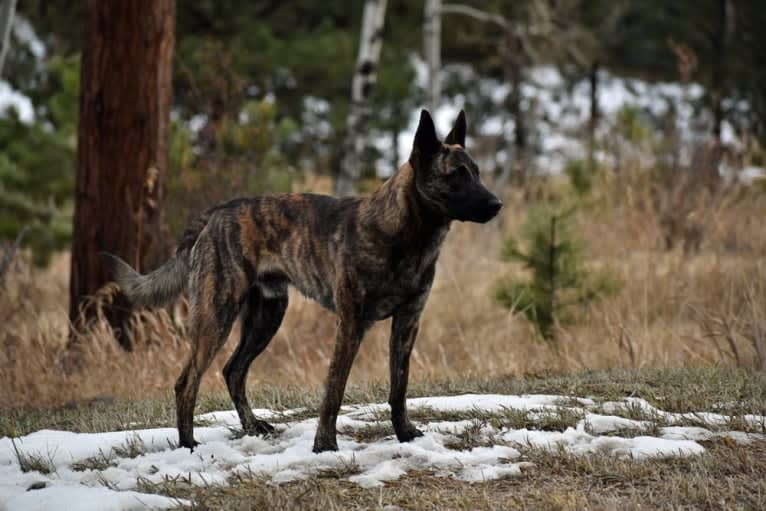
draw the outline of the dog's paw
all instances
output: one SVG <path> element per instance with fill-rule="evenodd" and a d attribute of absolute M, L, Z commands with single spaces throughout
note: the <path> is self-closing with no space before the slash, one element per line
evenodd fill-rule
<path fill-rule="evenodd" d="M 409 442 L 418 437 L 422 437 L 424 435 L 423 432 L 410 423 L 404 427 L 396 431 L 396 435 L 399 442 Z"/>
<path fill-rule="evenodd" d="M 330 438 L 324 438 L 317 435 L 314 442 L 313 448 L 313 452 L 318 454 L 322 452 L 329 451 L 338 451 L 337 441 L 334 437 Z"/>
<path fill-rule="evenodd" d="M 246 434 L 252 436 L 266 436 L 274 432 L 275 428 L 270 424 L 268 422 L 256 419 L 254 423 L 245 428 Z"/>
<path fill-rule="evenodd" d="M 201 444 L 192 438 L 190 439 L 180 439 L 179 443 L 179 447 L 184 448 L 188 448 L 192 453 L 196 447 L 200 445 Z"/>

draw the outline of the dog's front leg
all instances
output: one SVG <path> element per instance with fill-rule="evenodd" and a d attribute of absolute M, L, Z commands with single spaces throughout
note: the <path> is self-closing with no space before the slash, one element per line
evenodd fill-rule
<path fill-rule="evenodd" d="M 424 434 L 408 420 L 406 404 L 406 394 L 408 382 L 409 364 L 410 357 L 418 331 L 418 325 L 420 314 L 420 309 L 405 309 L 396 312 L 393 318 L 390 341 L 390 386 L 389 403 L 391 407 L 391 416 L 394 429 L 399 442 L 407 442 Z"/>
<path fill-rule="evenodd" d="M 317 453 L 330 450 L 338 450 L 336 435 L 336 420 L 342 401 L 347 380 L 354 360 L 365 332 L 365 326 L 361 318 L 359 302 L 349 297 L 348 301 L 344 299 L 340 301 L 336 295 L 336 305 L 339 317 L 334 351 L 327 380 L 324 399 L 320 409 L 319 423 L 314 442 L 313 451 Z M 341 292 L 339 296 L 344 298 L 345 292 Z"/>

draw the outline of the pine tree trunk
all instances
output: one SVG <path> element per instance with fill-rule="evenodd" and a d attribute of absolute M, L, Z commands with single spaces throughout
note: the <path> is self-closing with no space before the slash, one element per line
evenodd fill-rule
<path fill-rule="evenodd" d="M 371 109 L 370 99 L 373 86 L 376 80 L 376 71 L 380 56 L 387 0 L 366 0 L 363 15 L 359 51 L 352 83 L 352 93 L 350 109 L 347 121 L 347 131 L 344 142 L 344 148 L 340 171 L 336 184 L 336 194 L 342 196 L 353 195 L 356 191 L 356 183 L 359 177 L 363 154 L 367 137 L 368 125 Z"/>
<path fill-rule="evenodd" d="M 512 88 L 506 99 L 508 110 L 514 121 L 514 131 L 512 147 L 513 151 L 508 151 L 512 167 L 511 179 L 520 184 L 526 182 L 527 172 L 527 131 L 522 104 L 522 98 L 521 88 L 523 80 L 523 72 L 520 64 L 512 60 L 506 61 L 506 77 Z M 520 52 L 520 43 L 517 48 Z"/>
<path fill-rule="evenodd" d="M 392 150 L 391 151 L 391 161 L 393 172 L 396 172 L 400 164 L 399 157 L 398 144 L 399 128 L 397 127 L 392 128 L 390 133 L 391 137 Z"/>
<path fill-rule="evenodd" d="M 598 78 L 599 66 L 598 62 L 594 61 L 591 66 L 589 75 L 590 89 L 590 113 L 588 131 L 589 129 L 588 150 L 589 165 L 593 166 L 595 161 L 594 155 L 595 151 L 596 133 L 599 118 L 598 87 L 599 83 Z"/>
<path fill-rule="evenodd" d="M 98 253 L 103 250 L 120 256 L 141 271 L 153 266 L 163 257 L 166 250 L 160 232 L 162 224 L 161 206 L 167 169 L 175 21 L 175 0 L 122 0 L 118 1 L 87 0 L 83 37 L 75 208 L 70 288 L 70 316 L 75 326 L 81 326 L 81 319 L 87 320 L 94 311 L 86 311 L 83 319 L 79 313 L 83 300 L 111 280 Z M 122 345 L 129 348 L 124 332 L 130 310 L 120 297 L 106 313 Z"/>
<path fill-rule="evenodd" d="M 548 334 L 555 342 L 555 330 L 552 329 L 556 326 L 557 310 L 556 294 L 558 274 L 557 275 L 558 261 L 558 250 L 556 236 L 556 223 L 557 219 L 556 215 L 552 215 L 550 227 L 549 264 L 548 272 L 549 276 L 548 290 L 549 294 L 550 325 L 548 327 Z"/>
<path fill-rule="evenodd" d="M 495 184 L 498 190 L 504 190 L 508 182 L 512 180 L 521 185 L 525 181 L 524 148 L 526 141 L 526 135 L 521 104 L 522 99 L 521 92 L 522 72 L 517 60 L 520 49 L 518 42 L 514 36 L 509 32 L 504 40 L 500 55 L 504 64 L 503 72 L 506 82 L 511 85 L 511 89 L 504 101 L 503 115 L 505 119 L 512 119 L 514 123 L 514 131 L 512 139 L 503 135 L 503 143 L 506 153 L 506 159 L 499 177 Z"/>
<path fill-rule="evenodd" d="M 426 0 L 424 12 L 424 52 L 428 69 L 427 99 L 428 103 L 428 107 L 433 114 L 439 106 L 441 98 L 441 84 L 439 75 L 441 67 L 441 0 Z"/>
<path fill-rule="evenodd" d="M 728 13 L 730 9 L 729 0 L 718 0 L 718 9 L 717 24 L 713 38 L 713 53 L 714 57 L 711 80 L 712 83 L 713 123 L 712 133 L 716 141 L 720 144 L 721 130 L 724 115 L 723 110 L 723 102 L 725 71 L 725 63 L 729 25 Z"/>

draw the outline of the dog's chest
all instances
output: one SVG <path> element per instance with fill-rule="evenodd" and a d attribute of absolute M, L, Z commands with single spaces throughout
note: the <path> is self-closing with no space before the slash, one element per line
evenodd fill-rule
<path fill-rule="evenodd" d="M 436 259 L 438 255 L 438 250 L 422 252 L 397 254 L 395 250 L 387 263 L 366 275 L 364 309 L 366 317 L 371 320 L 381 320 L 390 317 L 400 306 L 422 298 L 430 289 L 434 276 Z"/>

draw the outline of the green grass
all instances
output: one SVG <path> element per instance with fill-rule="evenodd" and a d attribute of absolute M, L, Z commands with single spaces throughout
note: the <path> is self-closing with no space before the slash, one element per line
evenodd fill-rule
<path fill-rule="evenodd" d="M 532 462 L 520 475 L 482 483 L 463 482 L 427 471 L 415 471 L 380 488 L 364 489 L 346 479 L 359 471 L 353 461 L 346 466 L 305 480 L 279 485 L 270 484 L 261 474 L 234 474 L 227 485 L 195 486 L 181 476 L 156 483 L 140 480 L 138 490 L 194 500 L 194 509 L 380 509 L 384 507 L 410 509 L 680 509 L 766 509 L 766 440 L 738 444 L 722 437 L 702 444 L 707 451 L 701 456 L 643 461 L 600 454 L 576 456 L 566 452 L 514 445 L 522 454 L 520 461 Z M 591 411 L 600 412 L 600 403 L 638 396 L 665 411 L 682 413 L 708 411 L 735 415 L 730 423 L 716 427 L 695 423 L 695 417 L 681 422 L 717 430 L 747 430 L 741 416 L 747 414 L 766 415 L 766 374 L 731 369 L 704 368 L 676 370 L 620 370 L 596 371 L 567 375 L 536 375 L 520 378 L 414 383 L 409 397 L 458 394 L 467 392 L 517 394 L 545 393 L 565 396 L 560 406 L 581 407 L 575 397 L 590 397 L 598 403 Z M 94 402 L 53 410 L 6 409 L 0 411 L 0 435 L 18 436 L 43 428 L 93 432 L 174 425 L 174 406 L 170 395 L 153 400 Z M 503 428 L 564 431 L 582 419 L 582 412 L 569 409 L 530 411 L 503 409 L 490 413 L 479 410 L 439 411 L 425 407 L 411 410 L 411 418 L 420 424 L 448 420 L 469 420 L 472 424 L 447 442 L 457 450 L 499 443 L 487 430 Z M 322 393 L 297 386 L 250 389 L 251 405 L 280 411 L 302 407 L 307 410 L 296 416 L 285 415 L 280 422 L 315 416 Z M 371 442 L 394 434 L 385 412 L 372 416 L 367 427 L 346 431 L 359 441 Z M 116 452 L 105 453 L 79 463 L 78 470 L 102 470 L 110 466 L 115 455 L 139 456 L 146 448 L 129 440 Z M 657 433 L 667 422 L 634 406 L 611 413 L 649 422 L 647 428 L 614 432 L 622 436 Z M 386 402 L 388 385 L 375 384 L 350 388 L 345 403 Z M 232 408 L 226 394 L 202 396 L 197 413 Z M 42 457 L 27 459 L 24 464 L 30 470 L 56 470 Z M 761 424 L 749 430 L 764 431 Z"/>

